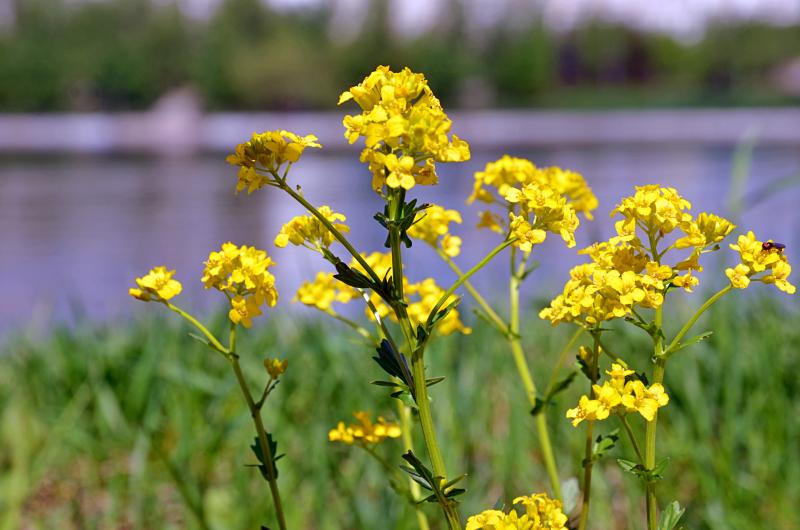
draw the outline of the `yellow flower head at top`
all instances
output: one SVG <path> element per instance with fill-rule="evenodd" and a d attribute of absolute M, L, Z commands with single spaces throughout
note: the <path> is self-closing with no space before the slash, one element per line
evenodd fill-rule
<path fill-rule="evenodd" d="M 499 510 L 487 510 L 479 514 L 470 516 L 466 525 L 466 530 L 566 530 L 567 517 L 563 512 L 561 501 L 550 499 L 547 495 L 539 493 L 515 498 L 513 504 L 523 506 L 526 512 L 521 516 L 513 509 L 506 513 Z"/>
<path fill-rule="evenodd" d="M 282 248 L 290 243 L 297 246 L 303 245 L 312 250 L 319 251 L 330 246 L 335 240 L 333 233 L 316 217 L 312 215 L 295 216 L 281 228 L 274 241 L 275 245 Z M 340 232 L 349 233 L 349 227 L 341 222 L 347 220 L 344 215 L 333 211 L 330 207 L 324 205 L 317 210 Z"/>
<path fill-rule="evenodd" d="M 371 422 L 370 415 L 366 412 L 360 411 L 353 414 L 358 421 L 358 423 L 347 425 L 343 422 L 339 422 L 336 428 L 329 431 L 328 438 L 330 442 L 341 442 L 349 445 L 358 444 L 366 445 L 379 443 L 388 438 L 398 438 L 401 434 L 401 429 L 396 423 L 388 422 L 382 417 L 378 417 L 375 423 Z"/>
<path fill-rule="evenodd" d="M 449 136 L 452 123 L 430 88 L 425 76 L 405 68 L 399 72 L 394 72 L 387 66 L 380 66 L 360 83 L 341 94 L 339 104 L 352 100 L 361 108 L 362 114 L 344 116 L 345 138 L 352 144 L 363 136 L 366 145 L 361 155 L 361 161 L 368 164 L 373 175 L 372 188 L 379 192 L 383 187 L 411 189 L 416 185 L 432 185 L 438 182 L 434 162 L 456 162 L 468 160 L 470 156 L 468 144 L 455 135 Z"/>
<path fill-rule="evenodd" d="M 135 298 L 144 301 L 166 301 L 178 295 L 182 291 L 182 287 L 181 283 L 173 279 L 174 270 L 168 270 L 163 266 L 153 268 L 145 276 L 134 279 L 138 287 L 129 289 L 129 294 Z"/>
<path fill-rule="evenodd" d="M 744 289 L 750 284 L 751 280 L 775 285 L 778 289 L 789 294 L 796 293 L 796 287 L 788 281 L 788 277 L 791 272 L 791 267 L 783 251 L 784 246 L 776 243 L 771 240 L 764 242 L 757 240 L 754 234 L 751 230 L 745 235 L 740 235 L 736 244 L 731 244 L 730 248 L 738 252 L 740 257 L 740 263 L 733 268 L 729 268 L 725 271 L 734 288 Z M 758 278 L 751 278 L 762 272 L 766 273 Z"/>
<path fill-rule="evenodd" d="M 300 136 L 288 131 L 281 130 L 254 133 L 249 141 L 236 146 L 234 154 L 229 155 L 226 160 L 230 164 L 240 167 L 236 189 L 237 193 L 246 188 L 248 194 L 262 187 L 269 181 L 268 177 L 258 172 L 263 171 L 273 174 L 277 174 L 283 164 L 287 163 L 291 164 L 297 161 L 307 147 L 321 148 L 315 135 Z"/>
<path fill-rule="evenodd" d="M 449 234 L 449 223 L 462 223 L 461 214 L 455 210 L 449 210 L 437 205 L 432 205 L 419 213 L 415 222 L 408 231 L 408 236 L 424 241 L 435 248 L 440 249 L 448 256 L 453 257 L 459 255 L 462 241 L 460 237 Z"/>
<path fill-rule="evenodd" d="M 634 240 L 637 226 L 642 226 L 648 231 L 662 235 L 668 234 L 680 226 L 685 225 L 692 221 L 691 214 L 685 211 L 691 209 L 691 203 L 679 195 L 676 189 L 657 185 L 636 186 L 634 196 L 624 197 L 611 213 L 611 218 L 619 214 L 624 218 L 617 222 L 615 226 L 619 237 L 627 241 Z"/>
<path fill-rule="evenodd" d="M 579 227 L 579 220 L 575 210 L 567 201 L 566 197 L 557 192 L 553 187 L 543 186 L 535 182 L 527 184 L 522 188 L 511 187 L 506 190 L 505 197 L 506 201 L 511 204 L 518 204 L 520 208 L 519 213 L 509 212 L 511 233 L 518 238 L 517 245 L 525 252 L 530 252 L 533 245 L 541 243 L 545 240 L 547 232 L 559 234 L 569 247 L 575 246 L 574 232 Z"/>
<path fill-rule="evenodd" d="M 202 279 L 205 288 L 214 288 L 226 294 L 232 304 L 228 315 L 232 322 L 248 327 L 252 326 L 252 317 L 260 315 L 262 305 L 274 306 L 277 302 L 278 296 L 275 286 L 275 278 L 267 269 L 275 264 L 265 251 L 248 246 L 238 246 L 229 242 L 222 245 L 221 251 L 211 252 L 206 263 Z"/>

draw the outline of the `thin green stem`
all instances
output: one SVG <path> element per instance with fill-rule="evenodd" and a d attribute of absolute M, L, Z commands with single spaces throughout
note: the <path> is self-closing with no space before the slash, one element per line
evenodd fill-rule
<path fill-rule="evenodd" d="M 522 273 L 524 273 L 524 260 L 520 265 L 519 269 L 514 271 L 509 282 L 510 319 L 509 328 L 509 341 L 513 357 L 531 408 L 536 405 L 537 391 L 520 339 L 520 314 L 519 293 Z M 535 419 L 540 447 L 552 490 L 556 499 L 561 500 L 562 496 L 559 476 L 546 421 L 546 413 L 537 414 Z M 516 249 L 512 248 L 510 255 L 513 271 L 515 262 Z"/>
<path fill-rule="evenodd" d="M 732 284 L 729 284 L 709 298 L 695 313 L 680 330 L 664 351 L 663 355 L 667 356 L 675 350 L 680 344 L 680 340 L 686 335 L 701 316 L 707 310 L 716 302 L 733 288 Z"/>
<path fill-rule="evenodd" d="M 177 306 L 167 301 L 162 302 L 171 310 L 176 313 L 189 322 L 200 331 L 206 338 L 211 346 L 217 351 L 227 357 L 230 353 L 208 329 L 193 316 L 187 312 L 181 309 Z"/>
<path fill-rule="evenodd" d="M 628 368 L 628 364 L 624 360 L 614 353 L 605 345 L 600 338 L 597 339 L 601 349 L 601 353 L 603 353 L 613 360 L 615 363 L 619 364 L 625 368 Z"/>
<path fill-rule="evenodd" d="M 469 281 L 465 281 L 463 285 L 485 313 L 492 323 L 506 334 L 508 326 L 504 319 L 498 315 L 485 299 L 474 287 Z M 436 248 L 438 254 L 453 271 L 460 277 L 464 275 L 462 270 L 440 247 Z"/>
<path fill-rule="evenodd" d="M 404 452 L 413 451 L 413 445 L 411 413 L 411 409 L 399 400 L 395 399 L 401 426 L 401 433 L 404 450 Z M 419 527 L 420 530 L 429 530 L 429 524 L 426 516 L 420 505 L 415 503 L 414 507 Z M 412 496 L 415 501 L 421 499 L 421 486 L 410 477 L 408 478 L 409 488 Z"/>
<path fill-rule="evenodd" d="M 575 344 L 585 330 L 583 327 L 578 326 L 576 330 L 565 345 L 560 352 L 556 363 L 553 369 L 552 373 L 545 391 L 545 395 L 549 395 L 556 383 L 558 373 L 566 359 L 566 358 L 569 353 L 573 349 Z"/>
<path fill-rule="evenodd" d="M 479 271 L 485 266 L 498 254 L 507 247 L 515 242 L 517 238 L 509 238 L 496 247 L 475 265 L 465 273 L 454 283 L 447 290 L 436 303 L 427 320 L 427 324 L 429 327 L 433 319 L 438 313 L 442 306 L 453 293 L 473 275 Z"/>
<path fill-rule="evenodd" d="M 267 468 L 268 482 L 280 530 L 286 530 L 286 523 L 280 494 L 275 476 L 274 459 L 260 412 L 259 408 L 254 400 L 241 369 L 235 349 L 236 337 L 236 326 L 232 323 L 230 337 L 230 354 L 229 358 L 238 383 L 247 404 L 256 429 L 259 444 L 264 460 L 264 464 Z"/>
<path fill-rule="evenodd" d="M 621 415 L 617 417 L 619 417 L 626 431 L 639 460 L 639 462 L 643 464 L 645 460 L 639 444 L 633 431 L 631 426 L 627 419 L 625 415 Z"/>
<path fill-rule="evenodd" d="M 579 522 L 578 530 L 585 530 L 588 523 L 590 506 L 593 464 L 592 456 L 593 442 L 593 432 L 594 420 L 587 420 L 587 427 L 585 443 L 584 474 L 584 479 L 582 499 L 582 507 Z M 590 396 L 593 391 L 593 386 L 597 381 L 597 377 L 599 357 L 599 331 L 593 331 L 594 343 L 590 367 L 591 378 L 590 381 Z"/>
<path fill-rule="evenodd" d="M 374 339 L 374 336 L 366 329 L 359 324 L 340 314 L 332 309 L 322 311 L 327 314 L 333 318 L 345 324 L 350 327 L 354 330 L 361 336 L 366 339 Z"/>
<path fill-rule="evenodd" d="M 345 248 L 351 255 L 361 266 L 375 283 L 382 281 L 361 255 L 335 226 L 300 194 L 284 182 L 279 180 L 278 186 L 286 192 L 302 205 L 328 229 L 331 233 Z"/>
<path fill-rule="evenodd" d="M 652 420 L 647 423 L 645 435 L 645 458 L 644 465 L 649 470 L 655 468 L 656 454 L 656 439 L 658 415 L 657 409 Z M 654 341 L 654 353 L 655 365 L 652 383 L 663 384 L 666 360 L 663 356 L 663 337 L 661 333 L 656 333 Z M 656 491 L 654 482 L 647 482 L 646 486 L 647 530 L 656 530 L 658 514 Z M 656 308 L 654 324 L 657 330 L 661 331 L 663 320 L 663 306 Z"/>

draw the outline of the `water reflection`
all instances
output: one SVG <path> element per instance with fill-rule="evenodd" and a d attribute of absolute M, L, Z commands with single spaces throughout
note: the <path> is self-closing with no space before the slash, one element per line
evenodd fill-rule
<path fill-rule="evenodd" d="M 224 163 L 224 156 L 185 159 L 121 158 L 3 159 L 0 163 L 0 223 L 3 243 L 0 255 L 0 330 L 25 324 L 38 315 L 59 320 L 71 318 L 76 310 L 96 319 L 123 317 L 139 307 L 125 294 L 133 277 L 160 263 L 176 268 L 185 286 L 184 304 L 209 309 L 214 296 L 204 294 L 198 278 L 208 252 L 227 240 L 266 247 L 275 256 L 283 305 L 287 305 L 300 281 L 326 265 L 303 249 L 273 249 L 272 240 L 281 224 L 302 210 L 290 199 L 270 189 L 249 195 L 234 196 L 235 171 Z M 513 154 L 529 157 L 540 165 L 557 164 L 583 172 L 601 201 L 600 215 L 580 230 L 579 246 L 608 235 L 612 226 L 605 214 L 634 184 L 661 183 L 675 186 L 699 208 L 725 213 L 733 153 L 730 147 L 694 147 L 611 146 L 538 150 Z M 370 216 L 381 206 L 369 186 L 370 177 L 353 156 L 306 156 L 292 177 L 315 204 L 326 203 L 349 216 L 356 244 L 368 250 L 380 250 L 384 235 Z M 463 203 L 472 188 L 472 173 L 503 153 L 478 152 L 469 163 L 442 167 L 440 187 L 415 189 L 423 201 L 431 201 L 465 211 L 464 252 L 459 261 L 467 266 L 495 244 L 494 234 L 471 231 L 479 206 L 465 207 Z M 790 260 L 797 261 L 800 188 L 790 188 L 747 211 L 742 222 L 765 236 L 787 243 Z M 753 192 L 800 169 L 800 151 L 789 147 L 762 147 L 756 150 L 748 189 Z M 528 287 L 528 294 L 552 295 L 566 279 L 566 268 L 580 260 L 554 238 L 540 250 L 541 267 Z M 416 254 L 408 273 L 412 280 L 433 274 L 450 275 L 431 250 L 419 245 L 410 250 Z M 507 266 L 502 259 L 474 280 L 485 291 L 501 295 L 505 285 L 497 281 Z"/>

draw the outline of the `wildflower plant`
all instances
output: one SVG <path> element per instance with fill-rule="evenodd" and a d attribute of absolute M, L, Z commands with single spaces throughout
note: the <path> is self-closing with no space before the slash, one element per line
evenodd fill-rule
<path fill-rule="evenodd" d="M 738 253 L 740 263 L 726 270 L 727 285 L 709 298 L 674 334 L 664 323 L 665 302 L 696 288 L 708 254 L 717 251 L 736 227 L 725 219 L 705 212 L 693 217 L 690 203 L 673 188 L 651 185 L 639 187 L 612 210 L 616 234 L 578 252 L 589 260 L 571 270 L 565 286 L 538 315 L 554 325 L 571 324 L 576 328 L 553 364 L 545 387 L 537 387 L 522 341 L 520 291 L 535 269 L 530 258 L 546 243 L 576 247 L 575 233 L 599 205 L 582 174 L 557 167 L 537 167 L 531 161 L 506 155 L 477 172 L 468 203 L 483 203 L 476 227 L 496 233 L 496 246 L 468 268 L 459 266 L 463 238 L 451 231 L 465 222 L 460 212 L 420 201 L 426 187 L 438 184 L 437 164 L 469 160 L 469 144 L 453 133 L 450 120 L 422 74 L 381 66 L 339 97 L 339 104 L 355 105 L 356 112 L 344 118 L 345 137 L 351 144 L 364 141 L 360 159 L 383 206 L 372 217 L 385 236 L 385 251 L 360 251 L 350 242 L 347 218 L 326 205 L 314 206 L 289 174 L 308 148 L 322 148 L 316 137 L 281 130 L 255 133 L 226 160 L 239 168 L 235 192 L 272 188 L 294 200 L 304 210 L 285 223 L 273 240 L 276 247 L 301 246 L 318 255 L 328 266 L 300 286 L 294 299 L 347 325 L 359 335 L 385 376 L 371 384 L 387 389 L 395 400 L 395 420 L 356 411 L 356 423 L 340 423 L 329 432 L 329 441 L 363 449 L 383 467 L 391 487 L 414 507 L 420 529 L 430 528 L 425 504 L 434 502 L 449 530 L 464 528 L 458 507 L 467 475 L 445 469 L 446 443 L 440 442 L 430 392 L 446 377 L 426 372 L 427 347 L 439 336 L 473 331 L 464 321 L 458 291 L 462 286 L 475 302 L 477 315 L 501 335 L 515 364 L 537 434 L 536 446 L 549 479 L 550 492 L 515 498 L 511 510 L 491 509 L 467 518 L 466 529 L 584 530 L 588 525 L 593 467 L 617 444 L 618 428 L 596 435 L 607 421 L 617 421 L 631 441 L 636 460 L 619 458 L 619 465 L 642 481 L 646 496 L 648 530 L 672 530 L 683 510 L 676 502 L 665 507 L 659 524 L 656 484 L 665 474 L 667 459 L 656 459 L 656 433 L 659 411 L 671 401 L 663 380 L 667 362 L 677 353 L 709 336 L 709 332 L 686 338 L 701 315 L 725 294 L 760 281 L 792 295 L 796 290 L 788 280 L 791 268 L 780 244 L 756 239 L 751 231 L 729 247 Z M 265 385 L 258 400 L 251 393 L 238 361 L 236 333 L 278 302 L 272 259 L 263 250 L 228 243 L 209 255 L 201 283 L 225 295 L 230 329 L 226 346 L 192 315 L 171 302 L 182 290 L 172 271 L 159 266 L 137 281 L 129 293 L 138 300 L 161 303 L 200 330 L 199 340 L 230 362 L 254 422 L 257 435 L 253 450 L 274 502 L 279 528 L 286 528 L 278 485 L 276 441 L 264 426 L 260 410 L 286 370 L 287 361 L 265 359 Z M 577 509 L 564 497 L 545 412 L 581 373 L 587 379 L 586 393 L 564 411 L 565 421 L 586 429 L 581 502 Z M 469 279 L 504 252 L 509 262 L 507 317 L 478 292 Z M 416 243 L 430 246 L 458 277 L 448 285 L 415 274 L 409 251 Z M 613 320 L 639 328 L 652 339 L 653 349 L 642 359 L 621 355 L 613 349 Z M 579 346 L 575 369 L 560 379 L 566 359 L 584 337 L 592 340 Z M 365 310 L 362 319 L 340 309 L 344 304 L 358 304 Z M 413 430 L 421 431 L 425 449 L 414 448 Z M 652 371 L 633 369 L 649 362 Z M 401 442 L 402 453 L 392 448 Z"/>

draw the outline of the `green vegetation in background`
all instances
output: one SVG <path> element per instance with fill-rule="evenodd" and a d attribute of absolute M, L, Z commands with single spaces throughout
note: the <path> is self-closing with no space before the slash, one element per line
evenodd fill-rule
<path fill-rule="evenodd" d="M 84 325 L 55 331 L 38 341 L 21 337 L 6 342 L 0 363 L 0 510 L 0 528 L 112 529 L 128 525 L 139 528 L 256 529 L 271 506 L 259 486 L 260 477 L 241 468 L 254 463 L 239 456 L 251 437 L 249 419 L 225 364 L 188 336 L 186 327 L 156 316 L 125 326 Z M 712 338 L 682 353 L 666 378 L 671 400 L 663 415 L 659 446 L 673 457 L 661 484 L 665 498 L 678 499 L 687 509 L 685 525 L 695 530 L 750 530 L 764 527 L 787 530 L 800 526 L 796 507 L 800 502 L 800 383 L 796 375 L 800 334 L 798 307 L 770 299 L 750 299 L 746 305 L 725 300 L 697 328 L 717 330 Z M 276 317 L 239 344 L 247 374 L 258 374 L 262 357 L 278 355 L 291 361 L 266 413 L 269 422 L 280 426 L 280 446 L 287 455 L 279 464 L 289 527 L 301 529 L 411 528 L 415 513 L 392 494 L 380 468 L 362 451 L 326 441 L 328 429 L 369 403 L 384 403 L 371 413 L 393 417 L 394 406 L 381 388 L 358 382 L 380 378 L 380 371 L 355 334 L 334 324 Z M 444 339 L 430 354 L 432 373 L 448 375 L 431 393 L 438 403 L 440 434 L 469 474 L 464 515 L 546 487 L 545 469 L 526 458 L 536 440 L 511 360 L 502 341 L 487 327 L 479 327 L 468 340 L 455 336 Z M 633 453 L 622 439 L 597 472 L 596 514 L 603 530 L 636 528 L 643 502 L 636 479 L 622 472 L 613 459 Z M 571 332 L 535 319 L 526 328 L 525 345 L 534 367 L 549 367 Z M 573 386 L 548 411 L 560 462 L 580 462 L 582 446 L 564 415 L 582 390 Z M 648 336 L 633 333 L 618 348 L 626 353 L 642 351 L 634 367 L 641 371 L 649 361 Z M 399 463 L 400 445 L 388 442 L 379 448 Z M 224 315 L 216 320 L 216 328 L 225 326 Z"/>
<path fill-rule="evenodd" d="M 410 40 L 392 35 L 386 0 L 373 0 L 359 35 L 344 43 L 329 32 L 330 12 L 324 8 L 292 12 L 275 12 L 258 0 L 225 0 L 211 19 L 204 22 L 185 19 L 174 4 L 139 0 L 69 3 L 64 0 L 16 0 L 16 25 L 0 30 L 0 111 L 118 110 L 145 109 L 171 88 L 195 86 L 209 109 L 324 109 L 335 105 L 329 94 L 359 81 L 375 64 L 405 65 L 427 74 L 435 91 L 447 105 L 482 106 L 611 107 L 721 105 L 767 105 L 796 103 L 798 98 L 779 93 L 771 80 L 775 70 L 800 56 L 800 33 L 797 26 L 772 26 L 754 23 L 712 26 L 698 43 L 684 43 L 665 35 L 640 33 L 610 23 L 592 22 L 567 35 L 555 35 L 535 19 L 525 24 L 509 21 L 478 35 L 468 33 L 459 1 L 452 0 L 448 14 L 434 29 Z"/>

